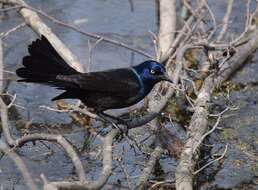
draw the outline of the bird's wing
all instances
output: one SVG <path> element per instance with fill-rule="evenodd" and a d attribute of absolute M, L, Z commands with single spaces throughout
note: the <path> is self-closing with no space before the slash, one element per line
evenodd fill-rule
<path fill-rule="evenodd" d="M 72 75 L 61 75 L 56 78 L 58 79 L 67 82 L 71 84 L 73 88 L 77 88 L 88 91 L 98 92 L 105 93 L 112 96 L 128 97 L 137 95 L 140 91 L 142 86 L 138 77 L 131 69 L 113 69 L 115 70 L 111 70 L 98 72 L 85 73 Z"/>

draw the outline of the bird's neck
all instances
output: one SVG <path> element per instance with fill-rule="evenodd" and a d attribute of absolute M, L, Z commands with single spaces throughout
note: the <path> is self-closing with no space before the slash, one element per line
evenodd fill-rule
<path fill-rule="evenodd" d="M 139 81 L 141 88 L 141 94 L 142 96 L 146 96 L 152 89 L 156 82 L 147 78 L 144 72 L 145 71 L 136 67 L 135 69 L 135 67 L 133 68 L 132 69 Z"/>

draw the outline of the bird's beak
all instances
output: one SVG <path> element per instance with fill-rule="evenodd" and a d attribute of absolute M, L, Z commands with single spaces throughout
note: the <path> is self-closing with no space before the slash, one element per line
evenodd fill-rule
<path fill-rule="evenodd" d="M 173 83 L 173 82 L 170 78 L 166 72 L 165 74 L 161 75 L 160 78 L 162 80 L 167 81 L 171 83 Z"/>

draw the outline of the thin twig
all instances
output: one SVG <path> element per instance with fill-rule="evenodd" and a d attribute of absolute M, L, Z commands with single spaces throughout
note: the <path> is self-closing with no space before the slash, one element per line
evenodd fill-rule
<path fill-rule="evenodd" d="M 206 137 L 215 131 L 215 130 L 218 126 L 220 122 L 222 116 L 220 115 L 219 115 L 216 122 L 212 128 L 212 129 L 205 133 L 199 140 L 199 141 L 193 149 L 193 153 L 194 152 L 198 149 L 200 145 Z"/>
<path fill-rule="evenodd" d="M 11 102 L 7 105 L 7 109 L 11 108 L 13 106 L 17 96 L 15 93 L 12 97 L 12 98 Z"/>
<path fill-rule="evenodd" d="M 10 34 L 23 27 L 26 26 L 26 23 L 24 22 L 14 27 L 6 32 L 4 32 L 0 33 L 0 37 L 4 38 L 8 36 Z"/>
<path fill-rule="evenodd" d="M 90 67 L 92 64 L 92 59 L 93 51 L 97 46 L 103 39 L 104 38 L 99 38 L 101 39 L 98 39 L 92 46 L 89 39 L 88 41 L 89 55 L 89 61 L 88 65 L 87 72 L 90 72 Z"/>
<path fill-rule="evenodd" d="M 179 46 L 179 44 L 181 41 L 183 37 L 186 33 L 190 35 L 191 34 L 191 30 L 188 29 L 190 29 L 189 27 L 193 22 L 195 19 L 195 17 L 194 16 L 190 16 L 185 23 L 179 34 L 177 36 L 167 52 L 166 56 L 162 57 L 164 58 L 159 61 L 163 62 L 167 61 L 166 60 L 170 58 L 171 60 L 171 56 L 176 50 Z M 205 5 L 203 1 L 198 5 L 197 9 L 196 7 L 196 12 L 198 12 L 202 10 Z M 168 62 L 170 62 L 169 60 Z"/>
<path fill-rule="evenodd" d="M 18 6 L 14 6 L 5 8 L 1 8 L 0 11 L 0 12 L 4 12 L 12 10 L 16 10 L 17 9 L 22 8 L 22 5 L 16 5 Z"/>
<path fill-rule="evenodd" d="M 173 187 L 172 186 L 174 187 L 175 180 L 167 180 L 163 181 L 155 181 L 155 183 L 148 189 L 151 190 L 157 190 L 158 187 L 165 184 L 169 184 L 169 187 Z M 150 182 L 152 182 L 151 179 Z"/>
<path fill-rule="evenodd" d="M 227 10 L 226 13 L 223 18 L 222 22 L 223 26 L 221 30 L 217 39 L 217 41 L 221 41 L 226 33 L 226 32 L 228 28 L 230 15 L 231 15 L 232 9 L 234 2 L 234 0 L 228 0 Z"/>
<path fill-rule="evenodd" d="M 207 40 L 208 41 L 213 37 L 217 29 L 217 24 L 216 19 L 213 12 L 208 4 L 206 0 L 201 0 L 204 2 L 205 6 L 209 13 L 212 19 L 213 23 L 213 28 L 208 37 Z"/>
<path fill-rule="evenodd" d="M 199 173 L 206 168 L 215 162 L 216 162 L 224 158 L 226 154 L 228 147 L 228 143 L 227 143 L 223 152 L 221 156 L 211 161 L 203 166 L 199 169 L 193 172 L 194 176 L 195 175 Z"/>
<path fill-rule="evenodd" d="M 129 189 L 132 190 L 133 189 L 130 181 L 130 177 L 125 166 L 123 162 L 123 158 L 122 157 L 118 157 L 120 158 L 117 158 L 117 160 L 119 164 L 119 165 L 122 169 L 124 173 L 128 186 Z"/>

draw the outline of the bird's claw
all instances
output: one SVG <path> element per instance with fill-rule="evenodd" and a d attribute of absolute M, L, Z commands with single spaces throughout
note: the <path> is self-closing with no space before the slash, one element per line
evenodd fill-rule
<path fill-rule="evenodd" d="M 127 136 L 128 136 L 128 126 L 124 123 L 119 123 L 121 124 L 120 127 L 118 123 L 118 125 L 116 124 L 112 124 L 113 126 L 119 130 L 118 136 L 117 137 L 118 141 L 121 141 L 123 139 L 124 135 Z"/>

